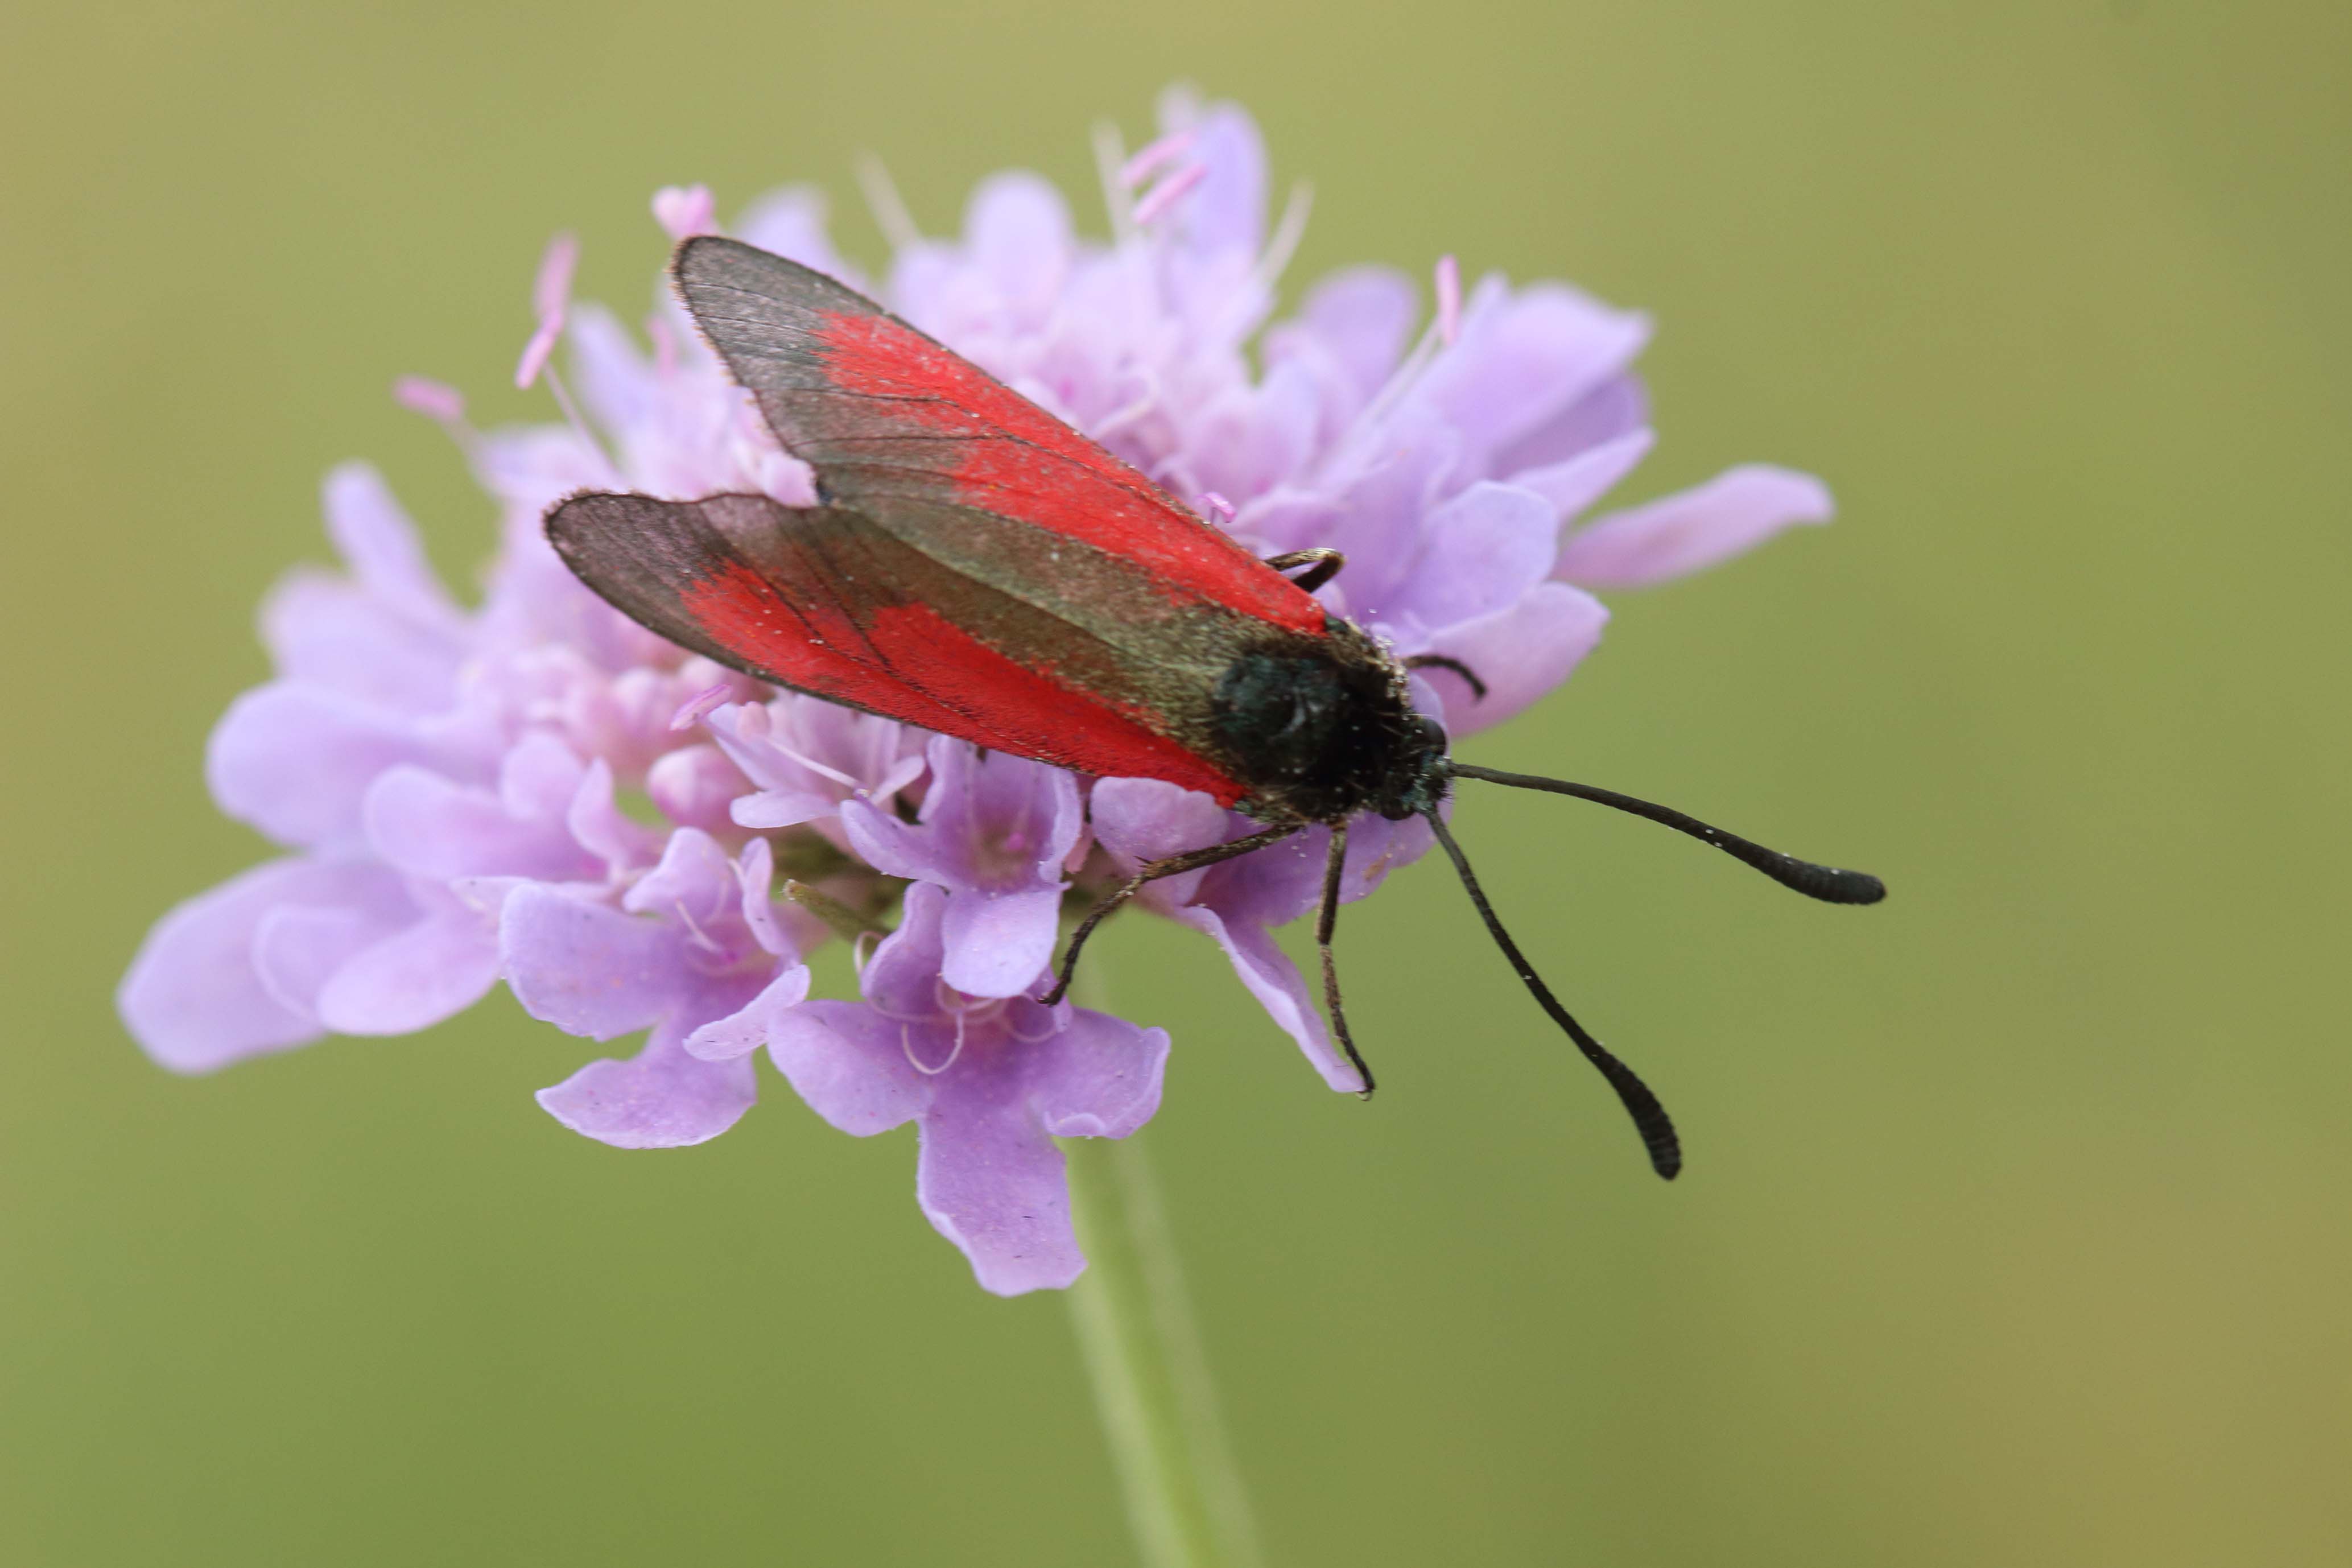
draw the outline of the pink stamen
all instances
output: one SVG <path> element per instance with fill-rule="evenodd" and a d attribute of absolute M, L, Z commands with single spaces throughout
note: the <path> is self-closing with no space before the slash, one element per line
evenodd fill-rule
<path fill-rule="evenodd" d="M 464 422 L 466 408 L 464 395 L 456 388 L 441 382 L 424 377 L 412 375 L 396 378 L 393 387 L 393 397 L 401 406 L 445 424 L 455 425 Z"/>
<path fill-rule="evenodd" d="M 1117 173 L 1118 184 L 1129 190 L 1139 188 L 1154 174 L 1188 153 L 1197 139 L 1197 132 L 1189 129 L 1171 133 L 1150 143 L 1129 159 Z"/>
<path fill-rule="evenodd" d="M 1435 285 L 1438 332 L 1442 342 L 1449 348 L 1457 341 L 1460 330 L 1461 304 L 1461 285 L 1457 258 L 1450 253 L 1440 257 L 1435 267 Z"/>
<path fill-rule="evenodd" d="M 673 240 L 681 241 L 698 235 L 716 232 L 713 197 L 708 186 L 698 184 L 688 186 L 666 186 L 657 191 L 652 200 L 653 216 Z"/>
<path fill-rule="evenodd" d="M 576 237 L 568 232 L 561 232 L 552 237 L 543 255 L 535 280 L 532 297 L 534 313 L 541 319 L 562 314 L 567 305 L 579 248 Z"/>
<path fill-rule="evenodd" d="M 726 682 L 713 684 L 698 692 L 677 710 L 670 721 L 668 728 L 673 732 L 684 731 L 691 728 L 717 708 L 727 701 L 730 694 L 730 688 Z"/>
<path fill-rule="evenodd" d="M 563 315 L 559 311 L 542 318 L 539 326 L 527 343 L 517 367 L 515 384 L 518 389 L 530 389 L 543 371 L 562 331 Z"/>
<path fill-rule="evenodd" d="M 1186 164 L 1162 181 L 1139 201 L 1133 214 L 1133 221 L 1139 227 L 1147 226 L 1201 183 L 1208 172 L 1205 164 L 1194 161 Z"/>
<path fill-rule="evenodd" d="M 678 359 L 677 341 L 668 321 L 657 313 L 648 316 L 646 325 L 646 334 L 654 348 L 656 371 L 658 376 L 666 380 L 676 373 Z"/>
<path fill-rule="evenodd" d="M 1200 504 L 1205 514 L 1221 526 L 1230 526 L 1236 514 L 1236 508 L 1219 492 L 1206 491 L 1199 499 Z"/>
<path fill-rule="evenodd" d="M 563 329 L 572 276 L 578 255 L 578 240 L 570 233 L 559 233 L 552 237 L 542 258 L 533 286 L 533 306 L 538 318 L 537 326 L 517 366 L 516 382 L 517 389 L 527 389 L 534 384 L 544 368 Z"/>

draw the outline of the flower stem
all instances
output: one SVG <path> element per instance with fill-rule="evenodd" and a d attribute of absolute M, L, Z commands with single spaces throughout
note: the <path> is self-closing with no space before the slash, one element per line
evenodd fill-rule
<path fill-rule="evenodd" d="M 1074 1216 L 1089 1268 L 1066 1294 L 1144 1568 L 1257 1568 L 1262 1563 L 1246 1496 L 1226 1439 L 1206 1361 L 1184 1289 L 1179 1262 L 1147 1156 L 1138 1141 L 1085 1138 L 1065 1142 Z"/>

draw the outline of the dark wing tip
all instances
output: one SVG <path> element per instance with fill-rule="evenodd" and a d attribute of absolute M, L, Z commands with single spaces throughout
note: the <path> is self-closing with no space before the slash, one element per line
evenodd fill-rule
<path fill-rule="evenodd" d="M 798 288 L 813 288 L 824 296 L 826 304 L 839 304 L 831 297 L 837 294 L 873 311 L 881 308 L 827 274 L 803 263 L 725 235 L 705 234 L 687 237 L 675 247 L 668 270 L 676 289 L 718 287 L 751 293 L 778 303 L 796 303 L 789 291 Z"/>
<path fill-rule="evenodd" d="M 677 302 L 695 316 L 689 289 L 709 285 L 722 264 L 734 253 L 748 251 L 762 255 L 750 247 L 723 236 L 704 234 L 688 237 L 675 247 L 667 270 L 671 290 Z M 697 330 L 709 336 L 696 315 Z"/>
<path fill-rule="evenodd" d="M 593 515 L 598 509 L 597 503 L 628 500 L 635 498 L 613 492 L 579 490 L 567 495 L 549 508 L 542 520 L 542 531 L 559 552 L 567 554 L 580 543 L 583 529 L 593 526 Z"/>
<path fill-rule="evenodd" d="M 739 257 L 746 253 L 764 257 L 769 254 L 743 242 L 723 235 L 703 234 L 689 237 L 680 241 L 674 249 L 669 270 L 677 282 L 685 283 L 689 269 L 699 272 L 731 253 Z"/>

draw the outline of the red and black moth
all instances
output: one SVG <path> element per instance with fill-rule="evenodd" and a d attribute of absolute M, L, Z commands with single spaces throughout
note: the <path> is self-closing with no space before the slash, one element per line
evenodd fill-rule
<path fill-rule="evenodd" d="M 721 237 L 681 244 L 670 270 L 687 309 L 782 445 L 814 470 L 818 505 L 794 509 L 761 494 L 724 494 L 685 502 L 602 492 L 567 498 L 545 520 L 551 544 L 589 587 L 656 634 L 761 680 L 1085 774 L 1159 779 L 1206 794 L 1265 826 L 1237 839 L 1144 865 L 1077 925 L 1047 1001 L 1060 997 L 1090 931 L 1147 882 L 1245 855 L 1318 823 L 1332 829 L 1317 936 L 1332 1029 L 1370 1089 L 1373 1080 L 1346 1027 L 1331 948 L 1350 816 L 1426 819 L 1513 970 L 1624 1102 L 1660 1176 L 1681 1169 L 1678 1137 L 1654 1094 L 1572 1017 L 1537 974 L 1494 913 L 1439 810 L 1458 778 L 1568 794 L 1635 814 L 1702 839 L 1799 892 L 1832 903 L 1872 904 L 1885 895 L 1877 878 L 1794 859 L 1662 806 L 1591 786 L 1454 763 L 1443 727 L 1411 706 L 1407 668 L 1444 664 L 1483 693 L 1475 673 L 1437 655 L 1402 658 L 1311 596 L 1344 563 L 1336 550 L 1307 550 L 1262 562 L 1101 447 L 864 297 L 814 270 Z"/>

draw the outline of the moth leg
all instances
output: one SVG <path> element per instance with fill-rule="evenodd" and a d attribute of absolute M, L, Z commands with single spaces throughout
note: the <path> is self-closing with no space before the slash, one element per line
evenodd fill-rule
<path fill-rule="evenodd" d="M 1133 876 L 1097 904 L 1076 928 L 1066 950 L 1055 987 L 1038 1001 L 1049 1006 L 1060 1001 L 1070 986 L 1081 949 L 1098 923 L 1132 898 L 1147 882 L 1209 867 L 1266 847 L 1298 831 L 1297 825 L 1273 826 L 1234 840 L 1145 863 Z"/>
<path fill-rule="evenodd" d="M 1348 838 L 1348 826 L 1343 820 L 1333 826 L 1316 931 L 1316 940 L 1321 964 L 1326 1007 L 1336 1038 L 1362 1079 L 1359 1099 L 1370 1100 L 1376 1085 L 1372 1072 L 1353 1042 L 1344 1016 L 1332 943 L 1341 891 Z"/>
<path fill-rule="evenodd" d="M 1488 692 L 1486 683 L 1467 666 L 1459 660 L 1445 655 L 1424 653 L 1406 657 L 1402 662 L 1406 668 L 1434 668 L 1447 670 L 1457 675 L 1471 687 L 1475 700 L 1484 700 Z"/>
<path fill-rule="evenodd" d="M 1334 577 L 1345 565 L 1345 555 L 1335 548 L 1318 547 L 1288 552 L 1266 559 L 1264 563 L 1278 572 L 1307 565 L 1308 570 L 1292 582 L 1303 591 L 1311 592 Z"/>

